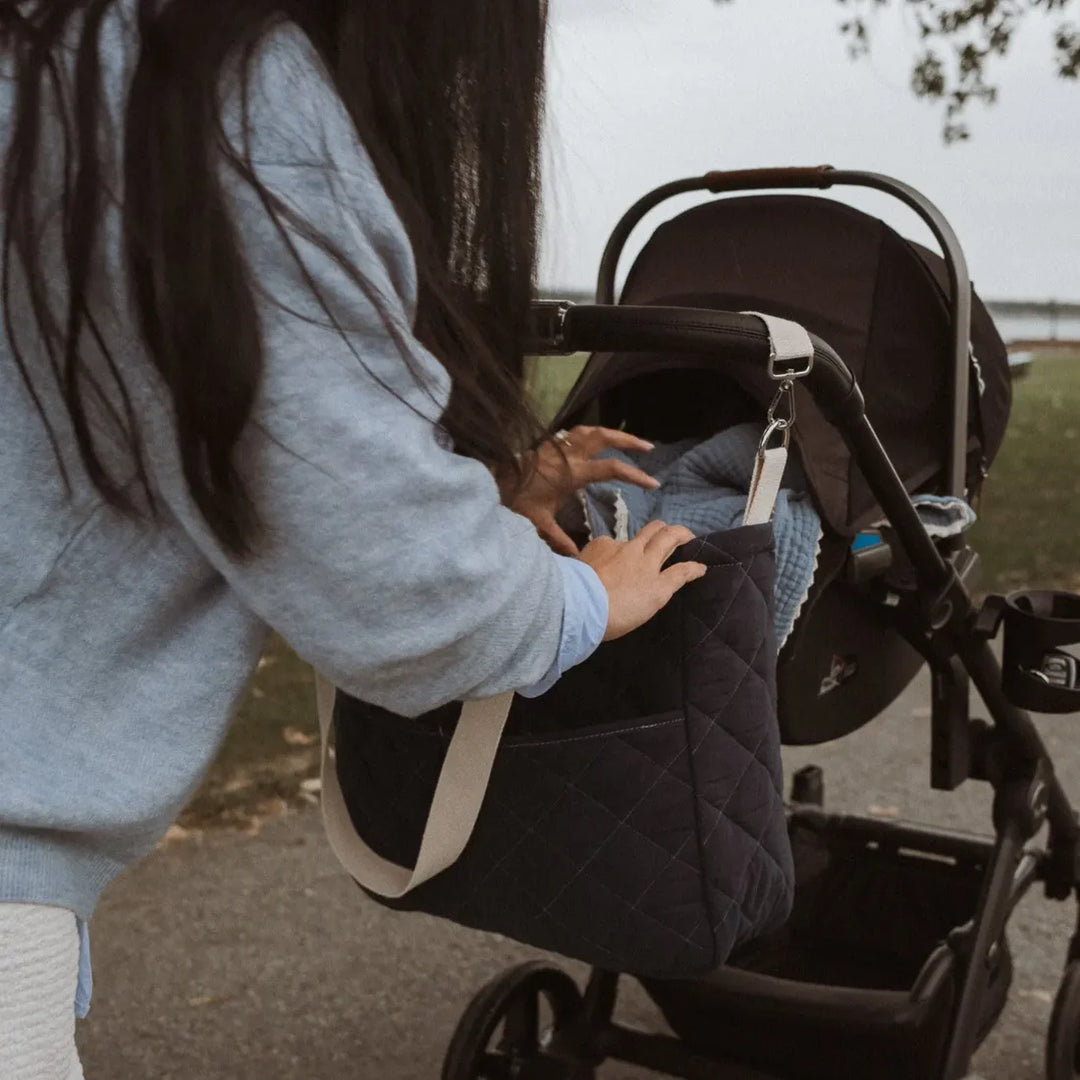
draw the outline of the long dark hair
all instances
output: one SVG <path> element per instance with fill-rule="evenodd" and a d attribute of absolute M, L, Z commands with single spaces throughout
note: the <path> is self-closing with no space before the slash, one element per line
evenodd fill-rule
<path fill-rule="evenodd" d="M 219 87 L 228 58 L 248 54 L 278 19 L 299 23 L 319 52 L 408 231 L 416 258 L 420 293 L 415 331 L 453 376 L 451 403 L 441 422 L 459 451 L 521 478 L 518 453 L 541 434 L 521 388 L 528 305 L 534 291 L 547 0 L 134 0 L 140 47 L 124 123 L 123 209 L 128 285 L 147 352 L 171 392 L 184 472 L 192 497 L 217 539 L 238 558 L 251 552 L 259 534 L 258 515 L 232 457 L 252 409 L 263 363 L 256 302 L 216 172 L 222 156 L 257 189 L 274 221 L 305 229 L 259 184 L 250 162 L 225 142 L 220 121 Z M 37 394 L 31 364 L 17 340 L 9 309 L 17 270 L 41 341 L 35 349 L 59 383 L 86 475 L 111 506 L 137 514 L 130 486 L 106 466 L 87 405 L 87 392 L 102 402 L 128 450 L 140 488 L 155 511 L 134 408 L 105 340 L 91 297 L 92 264 L 106 192 L 101 159 L 102 97 L 99 46 L 102 23 L 117 0 L 0 0 L 0 44 L 13 56 L 16 98 L 3 191 L 5 234 L 0 292 L 7 335 L 25 384 L 47 425 L 66 484 L 68 479 L 57 437 Z M 42 111 L 51 105 L 60 113 L 65 137 L 60 198 L 65 282 L 60 306 L 39 255 L 41 200 L 35 196 Z M 89 341 L 103 353 L 116 393 L 109 397 L 89 376 L 81 354 Z M 310 237 L 339 262 L 370 297 L 372 291 L 327 236 Z M 73 69 L 59 53 L 72 39 L 77 34 Z"/>

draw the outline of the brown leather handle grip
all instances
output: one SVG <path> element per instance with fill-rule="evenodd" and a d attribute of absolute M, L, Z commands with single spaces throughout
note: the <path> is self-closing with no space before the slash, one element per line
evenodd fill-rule
<path fill-rule="evenodd" d="M 706 174 L 704 178 L 710 192 L 719 193 L 727 191 L 750 190 L 768 188 L 815 188 L 824 189 L 832 186 L 832 175 L 835 171 L 832 166 L 824 165 L 815 167 L 798 167 L 772 168 L 726 171 L 713 171 Z"/>

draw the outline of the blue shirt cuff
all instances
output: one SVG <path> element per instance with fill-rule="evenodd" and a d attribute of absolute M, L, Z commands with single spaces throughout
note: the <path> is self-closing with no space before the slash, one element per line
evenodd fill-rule
<path fill-rule="evenodd" d="M 80 947 L 77 986 L 74 1006 L 76 1018 L 84 1019 L 89 1013 L 93 985 L 91 965 L 88 925 L 84 919 L 76 918 Z"/>
<path fill-rule="evenodd" d="M 592 654 L 603 639 L 608 619 L 608 601 L 607 592 L 596 573 L 589 565 L 575 558 L 559 556 L 558 560 L 564 583 L 564 608 L 560 644 L 554 661 L 543 677 L 533 685 L 517 690 L 520 695 L 527 698 L 537 697 L 544 693 L 570 668 L 582 662 Z"/>

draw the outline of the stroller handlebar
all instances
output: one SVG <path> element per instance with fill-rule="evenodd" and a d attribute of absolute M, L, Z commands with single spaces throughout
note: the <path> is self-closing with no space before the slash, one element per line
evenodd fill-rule
<path fill-rule="evenodd" d="M 578 305 L 562 301 L 546 301 L 533 304 L 535 337 L 530 350 L 537 354 L 566 354 L 576 352 L 635 352 L 708 353 L 720 366 L 751 365 L 767 368 L 770 352 L 770 336 L 760 318 L 752 315 L 698 308 L 618 305 Z M 832 420 L 856 420 L 864 414 L 864 398 L 849 368 L 827 343 L 811 334 L 815 362 L 804 382 L 822 411 Z"/>
<path fill-rule="evenodd" d="M 760 317 L 732 312 L 682 307 L 615 305 L 578 305 L 565 301 L 542 301 L 533 304 L 535 335 L 529 350 L 538 355 L 567 355 L 578 352 L 594 352 L 593 360 L 559 413 L 567 417 L 588 400 L 606 365 L 605 353 L 628 352 L 707 355 L 719 365 L 734 370 L 760 369 L 762 376 L 767 371 L 771 354 L 771 337 Z M 864 396 L 850 369 L 827 343 L 811 334 L 815 361 L 802 382 L 825 418 L 839 430 L 884 514 L 898 534 L 906 553 L 927 583 L 946 589 L 956 576 L 928 534 L 904 486 L 866 414 Z"/>

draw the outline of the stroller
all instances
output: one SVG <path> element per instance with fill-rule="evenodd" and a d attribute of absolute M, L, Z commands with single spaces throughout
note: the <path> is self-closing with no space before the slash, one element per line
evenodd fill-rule
<path fill-rule="evenodd" d="M 442 1080 L 590 1080 L 604 1060 L 619 1060 L 691 1080 L 959 1080 L 1004 1006 L 1012 972 L 1006 926 L 1014 907 L 1037 881 L 1051 899 L 1067 900 L 1080 881 L 1080 826 L 1026 710 L 1080 712 L 1077 664 L 1066 648 L 1080 642 L 1080 596 L 1022 592 L 975 607 L 969 593 L 979 560 L 961 536 L 932 540 L 911 499 L 922 492 L 975 499 L 1003 437 L 1012 396 L 1006 351 L 983 305 L 972 292 L 962 251 L 947 221 L 918 191 L 885 176 L 820 167 L 717 173 L 665 185 L 638 201 L 618 224 L 602 257 L 596 306 L 544 301 L 536 306 L 538 352 L 592 354 L 554 424 L 623 426 L 654 442 L 706 436 L 751 418 L 760 422 L 774 393 L 768 336 L 757 318 L 731 312 L 764 311 L 801 323 L 814 336 L 815 362 L 800 384 L 794 442 L 825 531 L 814 584 L 778 662 L 779 720 L 784 744 L 813 745 L 848 735 L 880 714 L 928 663 L 932 673 L 931 786 L 947 792 L 974 778 L 994 788 L 992 838 L 825 812 L 821 771 L 809 765 L 793 777 L 788 819 L 796 872 L 795 909 L 785 928 L 742 946 L 712 976 L 686 981 L 641 980 L 675 1035 L 638 1033 L 612 1021 L 620 973 L 594 969 L 583 992 L 563 970 L 537 962 L 510 969 L 481 990 L 461 1019 L 445 1059 Z M 1080 1077 L 1080 933 L 1071 944 L 1051 1020 L 1047 1057 L 1048 1080 Z M 826 198 L 789 192 L 844 185 L 877 189 L 905 202 L 931 227 L 945 258 L 907 241 L 877 219 Z M 630 234 L 648 212 L 675 194 L 785 191 L 710 200 L 657 229 L 635 262 L 618 305 L 613 300 L 617 265 Z M 992 722 L 969 715 L 970 685 L 980 693 Z M 1000 664 L 990 642 L 1004 632 L 1004 660 Z M 1046 848 L 1030 845 L 1048 822 Z"/>

